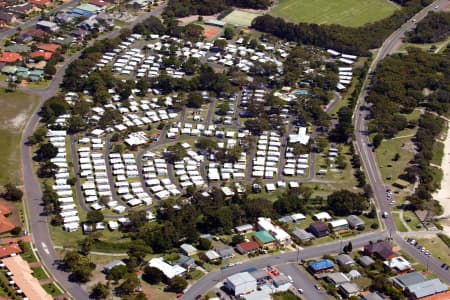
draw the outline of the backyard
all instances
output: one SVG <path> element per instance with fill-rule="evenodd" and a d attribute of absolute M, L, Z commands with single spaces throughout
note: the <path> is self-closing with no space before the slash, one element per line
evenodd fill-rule
<path fill-rule="evenodd" d="M 272 15 L 281 17 L 292 22 L 301 22 L 323 24 L 338 24 L 351 27 L 358 27 L 368 23 L 374 22 L 388 17 L 394 13 L 398 6 L 389 1 L 379 0 L 368 0 L 364 1 L 352 0 L 336 0 L 332 1 L 324 0 L 312 0 L 308 1 L 288 0 L 280 0 L 278 5 L 271 11 Z"/>

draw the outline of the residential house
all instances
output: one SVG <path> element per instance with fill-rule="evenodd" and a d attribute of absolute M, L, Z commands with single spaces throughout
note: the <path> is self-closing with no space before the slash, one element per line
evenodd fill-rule
<path fill-rule="evenodd" d="M 292 243 L 291 237 L 288 233 L 278 226 L 277 226 L 272 223 L 270 218 L 266 218 L 260 217 L 258 219 L 257 226 L 260 230 L 264 230 L 269 232 L 275 239 L 278 247 L 283 248 L 287 246 Z"/>
<path fill-rule="evenodd" d="M 362 267 L 366 268 L 370 266 L 376 262 L 369 256 L 365 255 L 359 258 L 359 262 Z"/>
<path fill-rule="evenodd" d="M 33 12 L 37 12 L 41 10 L 37 7 L 29 3 L 24 3 L 18 5 L 10 6 L 6 9 L 10 12 L 21 17 L 26 16 L 32 13 Z"/>
<path fill-rule="evenodd" d="M 349 229 L 349 225 L 346 219 L 340 219 L 338 220 L 330 221 L 328 224 L 331 231 L 334 232 L 339 232 L 346 231 Z"/>
<path fill-rule="evenodd" d="M 312 274 L 316 274 L 323 273 L 332 272 L 334 268 L 334 264 L 331 260 L 327 259 L 323 259 L 315 261 L 314 261 L 310 263 L 309 262 L 308 269 Z"/>
<path fill-rule="evenodd" d="M 361 294 L 361 296 L 362 300 L 384 300 L 387 299 L 383 296 L 381 296 L 379 292 L 369 292 L 371 293 Z"/>
<path fill-rule="evenodd" d="M 274 237 L 267 231 L 266 230 L 262 230 L 254 233 L 252 237 L 260 247 L 265 249 L 268 250 L 273 250 L 277 248 L 276 241 Z"/>
<path fill-rule="evenodd" d="M 152 3 L 150 0 L 130 0 L 126 5 L 127 7 L 131 7 L 137 9 L 141 9 L 146 7 Z"/>
<path fill-rule="evenodd" d="M 333 218 L 326 212 L 321 212 L 319 213 L 318 213 L 314 215 L 313 214 L 313 219 L 320 221 L 329 221 Z"/>
<path fill-rule="evenodd" d="M 11 24 L 16 22 L 17 21 L 15 15 L 12 13 L 8 12 L 0 11 L 0 21 L 2 21 L 6 24 Z"/>
<path fill-rule="evenodd" d="M 29 69 L 24 67 L 18 67 L 16 72 L 16 76 L 20 78 L 28 78 L 29 74 Z"/>
<path fill-rule="evenodd" d="M 40 20 L 36 25 L 36 29 L 40 29 L 46 32 L 53 33 L 57 32 L 59 30 L 59 26 L 56 23 L 44 20 Z"/>
<path fill-rule="evenodd" d="M 202 258 L 206 261 L 210 263 L 214 263 L 219 262 L 221 258 L 219 254 L 215 251 L 213 250 L 209 250 L 203 253 L 202 254 Z"/>
<path fill-rule="evenodd" d="M 39 29 L 29 29 L 22 33 L 16 38 L 16 42 L 21 43 L 28 43 L 32 41 L 33 40 L 41 40 L 45 38 L 48 34 L 48 33 L 43 30 Z"/>
<path fill-rule="evenodd" d="M 350 280 L 344 273 L 340 272 L 332 272 L 334 273 L 329 273 L 325 279 L 336 287 L 338 287 L 343 284 L 346 283 L 350 282 Z"/>
<path fill-rule="evenodd" d="M 448 291 L 448 285 L 442 282 L 437 277 L 433 279 L 427 280 L 412 284 L 406 286 L 405 291 L 407 295 L 408 295 L 410 299 L 418 299 L 446 292 Z"/>
<path fill-rule="evenodd" d="M 4 51 L 9 52 L 13 52 L 22 54 L 30 52 L 30 47 L 25 45 L 16 43 L 17 44 L 11 44 L 5 47 L 4 50 Z"/>
<path fill-rule="evenodd" d="M 2 62 L 8 64 L 13 64 L 17 62 L 22 60 L 23 56 L 18 53 L 10 52 L 3 52 L 0 57 L 0 62 Z"/>
<path fill-rule="evenodd" d="M 393 270 L 400 273 L 401 272 L 407 272 L 411 270 L 413 268 L 412 267 L 411 263 L 401 256 L 398 256 L 386 261 L 384 261 L 384 265 Z"/>
<path fill-rule="evenodd" d="M 231 247 L 227 246 L 222 248 L 216 249 L 216 251 L 220 256 L 222 260 L 229 259 L 233 258 L 234 256 L 234 249 Z"/>
<path fill-rule="evenodd" d="M 339 256 L 338 254 L 337 261 L 338 265 L 342 266 L 346 265 L 350 266 L 355 264 L 355 261 L 347 254 L 340 254 Z"/>
<path fill-rule="evenodd" d="M 407 287 L 410 286 L 414 285 L 418 283 L 424 282 L 428 279 L 420 272 L 413 272 L 402 275 L 401 275 L 391 278 L 393 285 L 401 289 L 402 290 L 406 290 Z"/>
<path fill-rule="evenodd" d="M 364 228 L 365 224 L 365 222 L 359 217 L 355 215 L 349 215 L 346 219 L 348 223 L 350 228 L 352 229 L 356 229 L 358 230 Z"/>
<path fill-rule="evenodd" d="M 234 229 L 236 233 L 243 234 L 248 233 L 254 230 L 253 225 L 249 224 L 246 224 L 235 227 Z"/>
<path fill-rule="evenodd" d="M 358 296 L 359 294 L 360 289 L 359 288 L 355 283 L 345 283 L 341 285 L 340 284 L 338 291 L 346 298 L 348 298 L 354 296 Z"/>
<path fill-rule="evenodd" d="M 198 253 L 198 252 L 197 248 L 196 248 L 190 244 L 185 243 L 181 245 L 180 248 L 184 254 L 188 256 L 192 256 Z"/>
<path fill-rule="evenodd" d="M 28 78 L 32 81 L 35 82 L 42 80 L 44 75 L 44 71 L 42 70 L 36 69 L 31 71 L 30 70 Z"/>
<path fill-rule="evenodd" d="M 296 228 L 292 231 L 292 235 L 299 241 L 307 241 L 311 240 L 315 238 L 313 234 L 310 233 L 305 230 L 299 228 Z"/>
<path fill-rule="evenodd" d="M 14 75 L 17 71 L 17 66 L 7 65 L 3 67 L 1 71 L 3 74 L 10 75 Z"/>
<path fill-rule="evenodd" d="M 179 258 L 176 264 L 184 268 L 189 272 L 195 269 L 196 269 L 197 266 L 194 259 L 188 256 L 182 255 L 183 254 L 179 255 Z"/>
<path fill-rule="evenodd" d="M 66 12 L 62 12 L 62 13 L 57 14 L 54 19 L 57 23 L 66 25 L 71 24 L 73 24 L 75 21 L 76 17 L 72 14 Z"/>
<path fill-rule="evenodd" d="M 96 5 L 95 6 L 103 8 L 104 7 L 106 7 L 111 4 L 110 3 L 106 1 L 102 0 L 89 0 L 88 3 L 92 5 Z"/>
<path fill-rule="evenodd" d="M 29 3 L 38 7 L 43 8 L 51 6 L 53 3 L 53 1 L 51 0 L 29 0 Z"/>
<path fill-rule="evenodd" d="M 254 241 L 248 241 L 250 242 L 245 242 L 241 243 L 236 246 L 236 250 L 241 254 L 245 254 L 253 252 L 259 249 L 261 249 L 260 248 L 259 244 Z"/>
<path fill-rule="evenodd" d="M 18 254 L 22 252 L 21 248 L 16 244 L 10 244 L 8 245 L 4 245 L 0 246 L 0 259 L 13 255 Z"/>
<path fill-rule="evenodd" d="M 176 276 L 183 275 L 186 271 L 186 269 L 178 265 L 173 266 L 167 263 L 161 258 L 154 258 L 149 261 L 149 265 L 150 267 L 154 267 L 160 270 L 164 275 L 166 278 L 171 279 Z"/>
<path fill-rule="evenodd" d="M 37 60 L 35 59 L 41 59 L 47 61 L 53 56 L 53 54 L 52 52 L 40 51 L 36 51 L 36 52 L 31 53 L 30 58 Z"/>
<path fill-rule="evenodd" d="M 330 233 L 329 228 L 324 222 L 320 221 L 315 221 L 309 225 L 309 231 L 317 237 L 321 237 L 326 236 Z"/>
<path fill-rule="evenodd" d="M 231 291 L 233 295 L 238 296 L 240 295 L 249 293 L 256 290 L 257 288 L 257 282 L 256 280 L 250 273 L 246 272 L 242 272 L 229 276 L 226 280 L 226 287 Z"/>
<path fill-rule="evenodd" d="M 367 245 L 364 246 L 364 254 L 372 256 L 376 256 L 384 260 L 388 260 L 396 256 L 397 255 L 393 252 L 391 244 L 387 241 L 383 240 L 379 240 L 378 242 L 372 243 L 372 242 Z"/>
<path fill-rule="evenodd" d="M 51 43 L 47 44 L 39 44 L 37 47 L 37 49 L 44 51 L 55 53 L 60 47 L 60 45 Z"/>
<path fill-rule="evenodd" d="M 356 270 L 351 270 L 347 275 L 347 277 L 351 280 L 357 279 L 361 277 L 362 276 L 360 272 Z"/>

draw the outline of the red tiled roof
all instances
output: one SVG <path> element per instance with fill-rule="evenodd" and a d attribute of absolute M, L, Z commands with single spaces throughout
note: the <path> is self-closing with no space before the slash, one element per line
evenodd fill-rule
<path fill-rule="evenodd" d="M 9 245 L 4 245 L 0 246 L 0 258 L 3 258 L 11 255 L 12 254 L 17 254 L 22 252 L 21 248 L 16 244 L 11 244 Z"/>
<path fill-rule="evenodd" d="M 238 244 L 238 247 L 244 251 L 245 252 L 249 252 L 257 249 L 261 247 L 254 241 L 248 241 L 250 242 L 246 242 Z"/>
<path fill-rule="evenodd" d="M 41 57 L 45 60 L 49 60 L 53 55 L 53 53 L 52 52 L 40 51 L 36 51 L 31 54 L 31 58 L 36 58 Z"/>
<path fill-rule="evenodd" d="M 0 58 L 0 62 L 13 63 L 18 61 L 22 59 L 22 57 L 19 53 L 11 52 L 3 52 L 1 57 Z"/>
<path fill-rule="evenodd" d="M 424 300 L 446 300 L 450 299 L 450 291 L 446 292 L 423 298 L 421 299 Z"/>
<path fill-rule="evenodd" d="M 99 7 L 103 7 L 108 5 L 110 4 L 106 1 L 102 0 L 89 0 L 89 2 L 88 3 Z"/>
<path fill-rule="evenodd" d="M 35 5 L 40 6 L 44 6 L 52 2 L 51 0 L 29 0 L 29 3 Z"/>
<path fill-rule="evenodd" d="M 4 204 L 0 203 L 0 214 L 6 216 L 10 214 L 11 214 L 11 210 L 6 206 Z"/>
<path fill-rule="evenodd" d="M 15 228 L 15 227 L 9 220 L 9 219 L 2 215 L 0 215 L 0 234 L 6 233 L 11 231 L 11 230 Z"/>
<path fill-rule="evenodd" d="M 50 52 L 56 52 L 60 47 L 60 45 L 56 44 L 41 44 L 37 46 L 38 49 Z"/>
<path fill-rule="evenodd" d="M 31 30 L 27 30 L 24 34 L 26 34 L 32 37 L 42 38 L 43 37 L 47 35 L 48 34 L 44 31 L 40 29 L 29 29 Z"/>

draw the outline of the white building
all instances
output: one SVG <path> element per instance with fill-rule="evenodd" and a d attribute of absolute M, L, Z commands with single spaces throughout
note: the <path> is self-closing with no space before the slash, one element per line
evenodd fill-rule
<path fill-rule="evenodd" d="M 278 226 L 273 225 L 270 218 L 259 217 L 257 225 L 259 230 L 265 230 L 269 232 L 276 240 L 279 247 L 284 247 L 291 243 L 292 241 L 290 236 L 288 233 Z"/>
<path fill-rule="evenodd" d="M 226 285 L 233 293 L 236 296 L 254 291 L 257 289 L 257 283 L 256 279 L 247 272 L 241 272 L 243 273 L 239 273 L 229 276 L 226 281 Z"/>
<path fill-rule="evenodd" d="M 173 266 L 165 262 L 164 262 L 162 258 L 154 258 L 149 261 L 149 266 L 152 267 L 159 269 L 168 279 L 171 279 L 176 276 L 184 274 L 186 271 L 186 269 L 178 265 Z"/>

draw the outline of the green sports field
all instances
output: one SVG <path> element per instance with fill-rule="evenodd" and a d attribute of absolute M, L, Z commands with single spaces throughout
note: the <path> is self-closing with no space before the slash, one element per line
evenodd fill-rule
<path fill-rule="evenodd" d="M 227 15 L 223 20 L 225 22 L 232 25 L 237 26 L 242 26 L 246 27 L 250 26 L 254 18 L 255 18 L 261 15 L 260 14 L 252 13 L 238 10 L 234 10 L 234 11 Z"/>
<path fill-rule="evenodd" d="M 279 4 L 273 8 L 270 14 L 281 17 L 289 21 L 296 22 L 301 22 L 321 24 L 338 24 L 352 27 L 356 27 L 385 18 L 393 14 L 395 10 L 400 9 L 398 6 L 386 0 L 279 0 Z"/>

